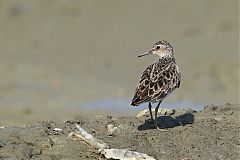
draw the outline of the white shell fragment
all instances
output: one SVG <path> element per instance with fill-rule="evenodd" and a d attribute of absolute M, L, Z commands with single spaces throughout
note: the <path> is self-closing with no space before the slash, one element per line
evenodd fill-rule
<path fill-rule="evenodd" d="M 107 149 L 110 147 L 107 144 L 100 140 L 95 138 L 90 134 L 88 133 L 82 128 L 81 128 L 77 123 L 76 126 L 79 132 L 78 132 L 79 134 L 72 132 L 71 132 L 69 136 L 71 137 L 75 137 L 79 138 L 84 141 L 91 146 L 98 149 Z"/>
<path fill-rule="evenodd" d="M 134 151 L 130 151 L 126 149 L 110 149 L 110 147 L 105 143 L 101 140 L 95 138 L 90 134 L 88 133 L 82 128 L 77 124 L 76 125 L 78 132 L 77 133 L 71 132 L 69 135 L 69 137 L 74 138 L 79 138 L 84 141 L 89 145 L 95 148 L 100 149 L 98 151 L 108 159 L 112 159 L 129 160 L 155 160 L 154 158 L 143 153 L 136 152 Z M 114 126 L 108 125 L 110 129 L 116 130 Z"/>
<path fill-rule="evenodd" d="M 104 150 L 99 150 L 100 153 L 104 155 L 107 159 L 112 159 L 129 160 L 156 160 L 153 157 L 149 156 L 146 154 L 141 153 L 127 150 L 128 149 L 102 149 Z"/>
<path fill-rule="evenodd" d="M 117 129 L 117 127 L 113 127 L 115 126 L 113 124 L 109 124 L 108 126 L 107 124 L 107 128 L 109 135 L 113 135 L 114 133 Z"/>
<path fill-rule="evenodd" d="M 175 111 L 174 109 L 160 108 L 158 110 L 158 115 L 172 115 L 176 112 Z M 145 117 L 146 116 L 150 115 L 149 110 L 150 109 L 146 109 L 142 111 L 141 111 L 137 114 L 137 118 Z M 152 109 L 152 112 L 155 113 L 155 109 Z"/>

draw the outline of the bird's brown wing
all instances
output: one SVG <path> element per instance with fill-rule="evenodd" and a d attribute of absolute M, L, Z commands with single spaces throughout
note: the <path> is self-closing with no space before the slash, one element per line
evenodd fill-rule
<path fill-rule="evenodd" d="M 131 105 L 136 106 L 150 98 L 148 95 L 148 87 L 151 82 L 150 76 L 152 69 L 154 65 L 153 63 L 152 65 L 148 66 L 144 71 L 141 76 L 140 80 L 136 88 L 133 100 L 132 101 Z"/>
<path fill-rule="evenodd" d="M 159 100 L 163 99 L 166 96 L 173 90 L 177 87 L 177 83 L 180 83 L 180 79 L 177 76 L 176 65 L 174 64 L 170 64 L 166 66 L 161 70 L 158 69 L 160 68 L 155 68 L 155 64 L 152 64 L 144 71 L 140 79 L 140 81 L 136 89 L 134 97 L 132 101 L 131 105 L 136 106 L 144 102 Z"/>

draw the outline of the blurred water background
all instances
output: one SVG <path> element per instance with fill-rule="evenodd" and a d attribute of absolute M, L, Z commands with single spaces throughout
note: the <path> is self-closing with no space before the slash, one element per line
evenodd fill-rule
<path fill-rule="evenodd" d="M 42 120 L 62 120 L 78 118 L 80 116 L 89 116 L 107 114 L 113 114 L 122 116 L 135 114 L 139 110 L 147 108 L 147 104 L 134 108 L 129 106 L 132 97 L 137 83 L 143 70 L 157 58 L 152 55 L 138 60 L 137 55 L 149 49 L 157 41 L 163 39 L 168 40 L 174 47 L 177 62 L 182 72 L 182 82 L 181 87 L 165 100 L 162 106 L 170 108 L 189 107 L 196 109 L 200 109 L 207 104 L 239 103 L 239 15 L 239 0 L 204 0 L 200 1 L 184 0 L 180 1 L 176 0 L 130 0 L 113 1 L 109 0 L 22 0 L 0 0 L 0 116 L 0 125 L 9 125 L 25 123 L 33 123 Z"/>

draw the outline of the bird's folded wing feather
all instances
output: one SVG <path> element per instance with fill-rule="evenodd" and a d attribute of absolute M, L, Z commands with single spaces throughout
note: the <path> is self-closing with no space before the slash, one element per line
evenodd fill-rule
<path fill-rule="evenodd" d="M 176 68 L 175 64 L 170 64 L 166 66 L 161 70 L 160 69 L 155 67 L 155 64 L 152 64 L 143 72 L 141 76 L 140 81 L 136 89 L 134 97 L 132 101 L 132 104 L 139 105 L 140 103 L 147 102 L 151 100 L 160 100 L 166 96 L 173 90 L 177 87 L 177 83 L 181 84 L 180 83 L 180 79 L 178 79 L 176 71 Z"/>

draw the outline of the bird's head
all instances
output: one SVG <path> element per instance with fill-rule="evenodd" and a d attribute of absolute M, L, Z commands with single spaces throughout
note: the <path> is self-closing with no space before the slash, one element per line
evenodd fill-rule
<path fill-rule="evenodd" d="M 151 54 L 155 54 L 161 57 L 164 57 L 173 56 L 173 48 L 170 44 L 170 43 L 164 40 L 163 40 L 156 42 L 152 48 L 152 49 L 149 50 L 149 51 L 139 55 L 138 57 L 140 57 Z"/>

